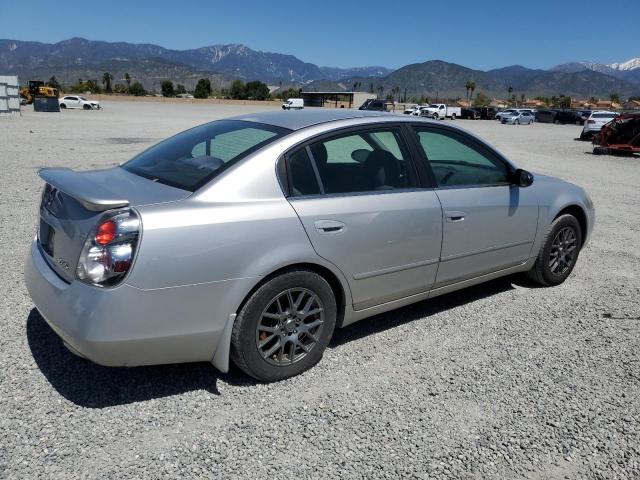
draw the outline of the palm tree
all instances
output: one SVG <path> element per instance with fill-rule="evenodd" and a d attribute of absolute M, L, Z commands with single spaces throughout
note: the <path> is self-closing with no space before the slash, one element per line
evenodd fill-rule
<path fill-rule="evenodd" d="M 105 86 L 105 93 L 112 93 L 111 81 L 112 81 L 114 77 L 108 72 L 104 72 L 102 79 L 102 82 Z"/>
<path fill-rule="evenodd" d="M 525 101 L 526 96 L 524 95 L 526 94 L 522 93 L 520 98 L 521 100 L 521 105 L 523 105 Z"/>
<path fill-rule="evenodd" d="M 466 99 L 469 100 L 469 92 L 471 89 L 471 81 L 467 81 L 465 86 L 466 88 Z"/>
<path fill-rule="evenodd" d="M 125 81 L 127 85 L 127 93 L 129 92 L 131 84 L 131 78 L 129 74 L 130 73 L 125 72 L 124 77 Z"/>
<path fill-rule="evenodd" d="M 513 91 L 513 87 L 509 86 L 507 90 L 508 92 L 508 99 L 510 99 Z"/>
<path fill-rule="evenodd" d="M 476 88 L 476 83 L 473 81 L 471 81 L 470 84 L 470 93 L 471 93 L 470 97 L 472 100 L 473 96 L 473 93 Z"/>

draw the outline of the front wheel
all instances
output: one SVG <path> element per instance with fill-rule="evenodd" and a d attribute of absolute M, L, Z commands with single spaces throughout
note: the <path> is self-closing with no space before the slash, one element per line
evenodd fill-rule
<path fill-rule="evenodd" d="M 579 222 L 573 215 L 566 214 L 559 217 L 551 224 L 544 243 L 532 268 L 527 274 L 529 278 L 542 285 L 548 286 L 557 285 L 565 281 L 575 267 L 582 244 L 582 234 Z"/>
<path fill-rule="evenodd" d="M 67 108 L 66 104 L 62 103 L 61 105 L 60 103 L 60 107 L 61 109 L 65 109 Z"/>
<path fill-rule="evenodd" d="M 437 120 L 439 117 L 437 113 L 435 113 L 432 115 L 432 119 Z"/>
<path fill-rule="evenodd" d="M 91 110 L 92 107 L 90 105 L 86 104 L 84 106 L 83 104 L 83 109 L 86 110 Z"/>
<path fill-rule="evenodd" d="M 233 327 L 231 342 L 231 359 L 245 373 L 261 381 L 278 381 L 301 373 L 315 365 L 321 358 L 333 333 L 337 315 L 337 304 L 332 288 L 324 278 L 315 272 L 304 269 L 295 269 L 282 274 L 268 281 L 252 294 L 240 311 Z"/>
<path fill-rule="evenodd" d="M 516 119 L 514 123 L 517 125 L 521 124 L 520 123 L 519 120 Z"/>

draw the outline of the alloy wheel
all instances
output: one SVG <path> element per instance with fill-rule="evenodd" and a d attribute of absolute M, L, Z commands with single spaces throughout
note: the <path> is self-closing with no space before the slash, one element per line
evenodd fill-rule
<path fill-rule="evenodd" d="M 297 362 L 303 358 L 310 352 L 320 339 L 324 321 L 324 305 L 318 296 L 310 290 L 303 288 L 293 288 L 283 291 L 274 297 L 263 311 L 256 327 L 256 345 L 260 354 L 265 361 L 273 365 L 280 366 L 290 365 Z"/>
<path fill-rule="evenodd" d="M 572 265 L 574 260 L 577 247 L 577 238 L 576 233 L 573 228 L 568 226 L 561 229 L 555 236 L 551 246 L 548 265 L 552 274 L 557 275 L 563 275 Z"/>

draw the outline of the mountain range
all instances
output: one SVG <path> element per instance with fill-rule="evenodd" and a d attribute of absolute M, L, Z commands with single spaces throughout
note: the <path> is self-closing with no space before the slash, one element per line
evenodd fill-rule
<path fill-rule="evenodd" d="M 563 94 L 578 97 L 607 97 L 615 91 L 623 98 L 640 94 L 640 59 L 607 65 L 590 62 L 573 62 L 555 66 L 549 70 L 531 69 L 517 65 L 486 71 L 476 70 L 437 59 L 409 65 L 393 70 L 380 66 L 342 68 L 321 66 L 303 61 L 292 55 L 259 51 L 240 44 L 215 45 L 187 50 L 174 50 L 151 44 L 136 44 L 121 42 L 94 41 L 81 38 L 73 38 L 53 44 L 36 42 L 0 39 L 0 74 L 18 74 L 23 82 L 29 79 L 47 79 L 54 74 L 63 84 L 73 84 L 79 79 L 101 79 L 104 72 L 110 72 L 119 83 L 126 72 L 149 88 L 158 90 L 161 80 L 168 79 L 192 89 L 199 78 L 210 78 L 214 87 L 221 87 L 229 84 L 232 79 L 259 80 L 275 86 L 301 86 L 306 89 L 339 91 L 350 90 L 356 85 L 358 89 L 388 92 L 393 89 L 411 96 L 465 97 L 466 93 L 465 83 L 470 80 L 476 83 L 476 93 L 481 91 L 490 96 L 505 97 L 510 86 L 514 94 L 531 97 L 539 95 L 549 96 Z"/>

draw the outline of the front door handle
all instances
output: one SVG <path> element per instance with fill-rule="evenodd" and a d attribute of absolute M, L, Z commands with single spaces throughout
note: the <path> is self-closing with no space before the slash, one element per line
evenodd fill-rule
<path fill-rule="evenodd" d="M 457 211 L 446 211 L 445 214 L 447 223 L 448 222 L 455 223 L 464 221 L 467 215 L 463 212 Z"/>
<path fill-rule="evenodd" d="M 331 220 L 319 220 L 314 222 L 315 227 L 319 232 L 319 233 L 324 235 L 329 234 L 335 234 L 342 233 L 346 229 L 346 225 L 342 222 Z"/>

